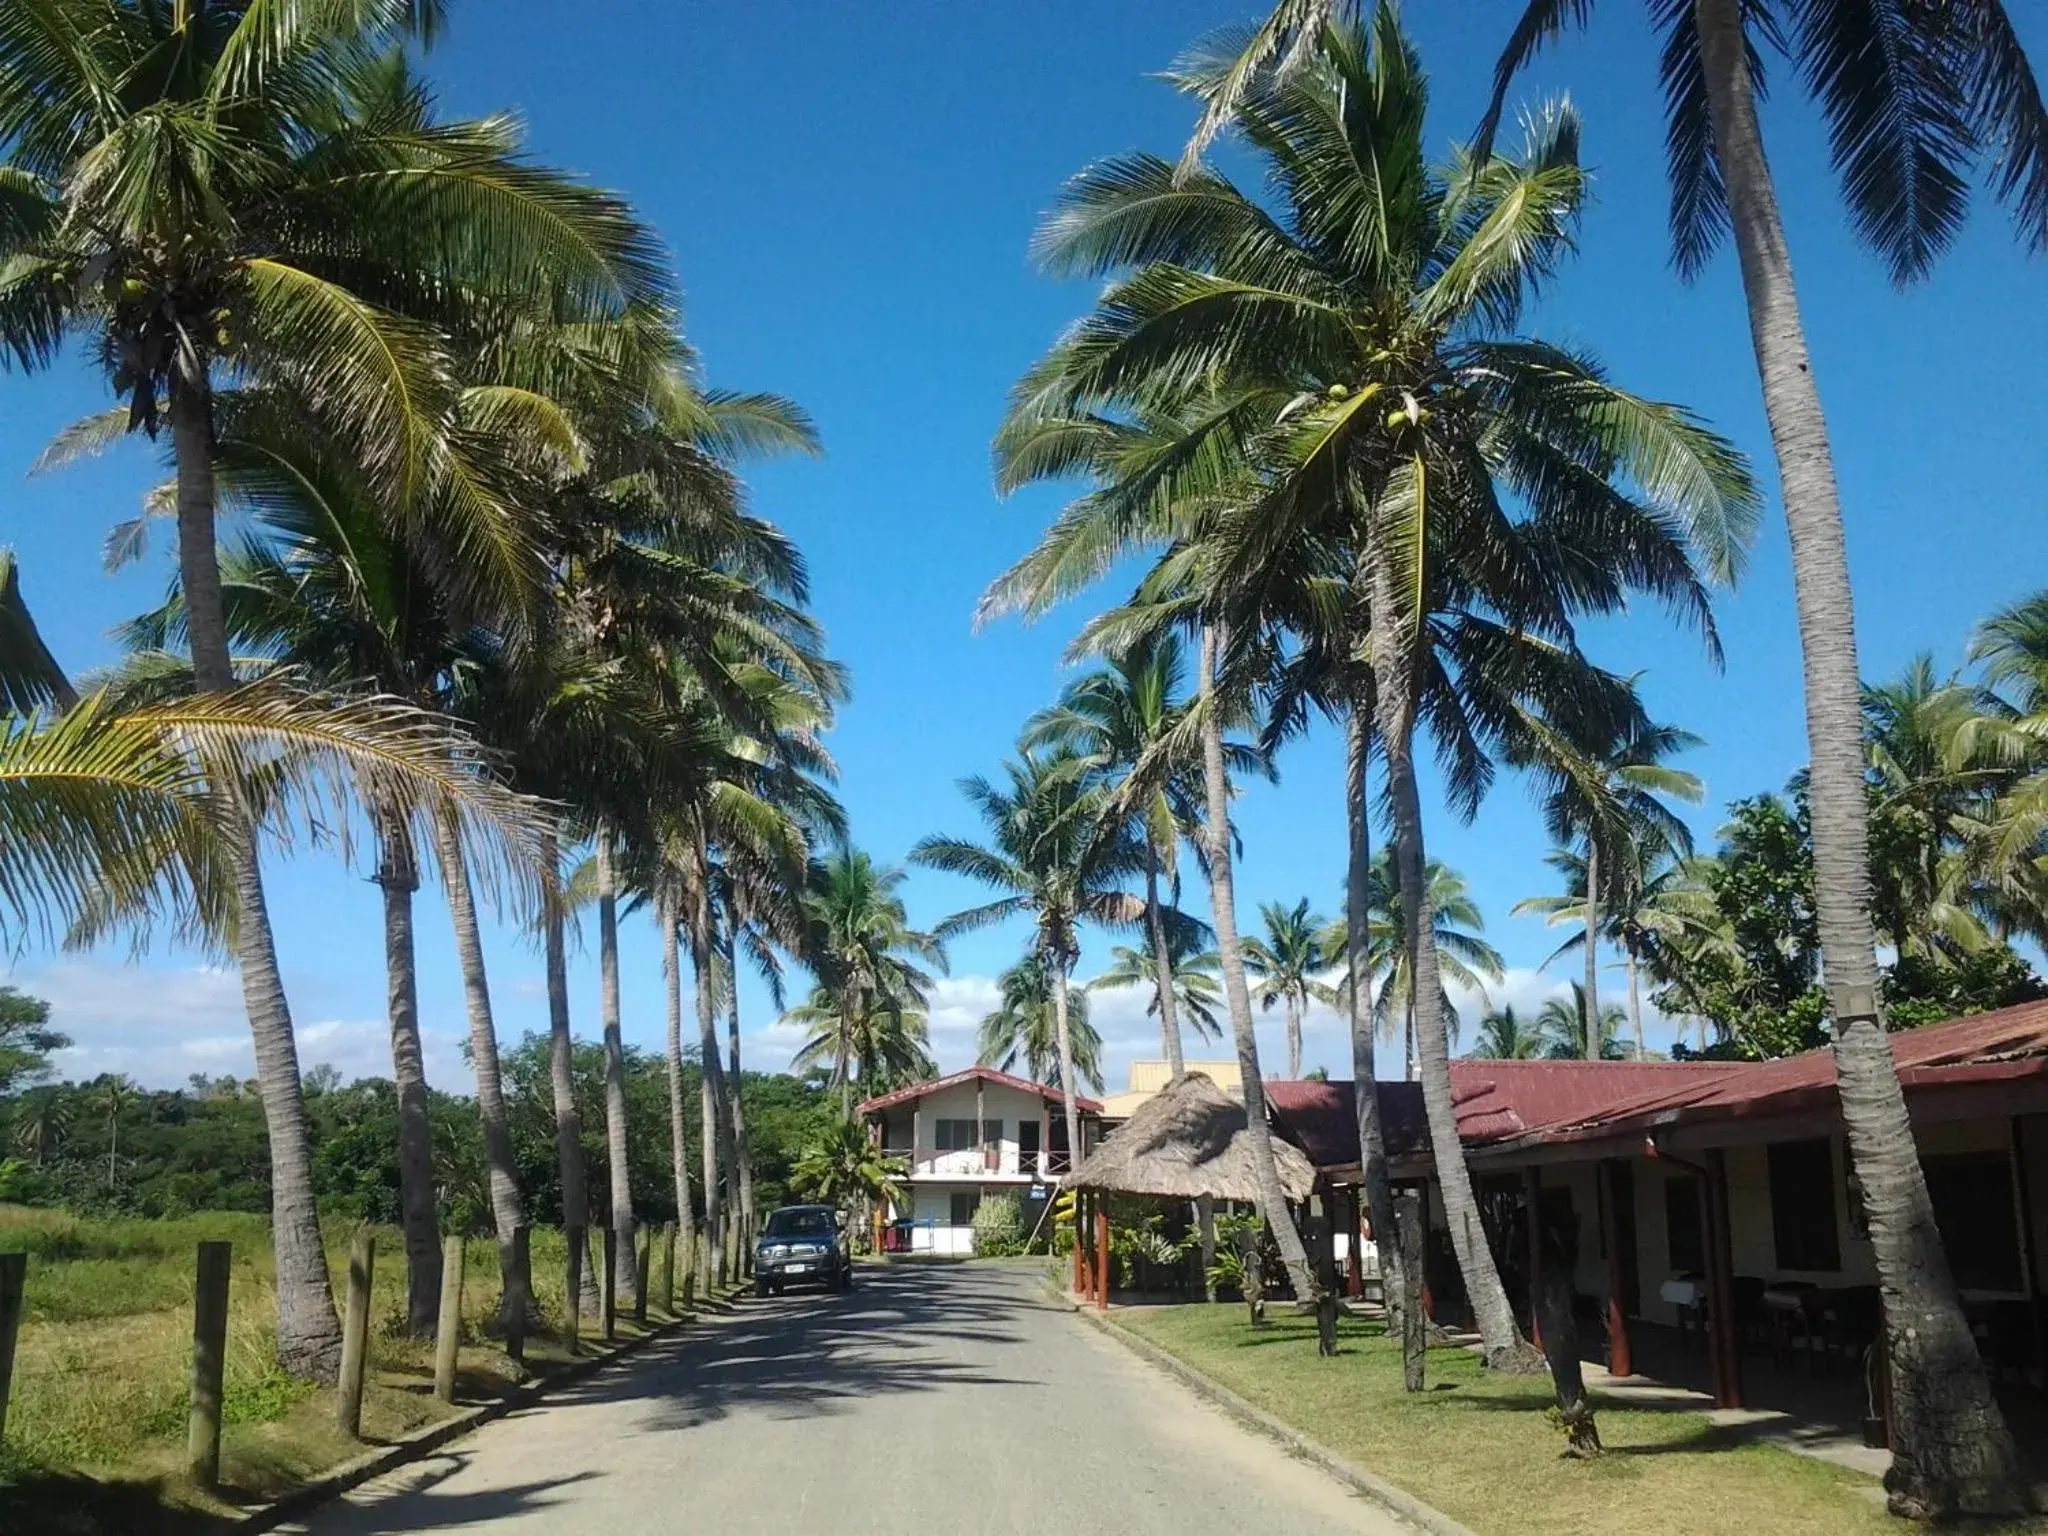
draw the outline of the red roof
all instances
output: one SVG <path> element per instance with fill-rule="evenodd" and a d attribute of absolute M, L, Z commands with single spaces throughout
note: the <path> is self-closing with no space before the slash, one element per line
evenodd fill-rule
<path fill-rule="evenodd" d="M 1652 1062 L 1453 1060 L 1449 1068 L 1461 1142 L 1470 1147 L 1517 1141 L 1560 1143 L 1620 1137 L 1672 1122 L 1777 1115 L 1831 1105 L 1836 1090 L 1831 1047 L 1764 1062 Z M 2048 1076 L 2048 1001 L 2039 1001 L 1889 1035 L 1900 1078 L 1907 1090 Z M 1323 1168 L 1351 1168 L 1358 1162 L 1353 1086 L 1350 1082 L 1272 1081 L 1265 1088 L 1276 1126 Z M 1383 1135 L 1390 1158 L 1425 1154 L 1429 1141 L 1419 1084 L 1395 1081 L 1378 1083 Z"/>
<path fill-rule="evenodd" d="M 1031 1094 L 1056 1104 L 1063 1102 L 1061 1089 L 984 1066 L 976 1065 L 943 1077 L 913 1084 L 863 1101 L 857 1111 L 865 1116 L 925 1097 L 940 1090 L 977 1080 Z M 1099 1115 L 1104 1107 L 1099 1101 L 1077 1094 L 1075 1100 L 1077 1112 Z"/>
<path fill-rule="evenodd" d="M 1733 1064 L 1735 1070 L 1711 1079 L 1670 1085 L 1665 1091 L 1645 1093 L 1553 1123 L 1543 1140 L 1576 1141 L 1618 1135 L 1674 1121 L 1777 1115 L 1832 1102 L 1836 1087 L 1831 1046 L 1772 1061 Z M 1907 1089 L 2048 1075 L 2048 1001 L 2038 1001 L 1895 1033 L 1888 1037 L 1899 1078 Z"/>
<path fill-rule="evenodd" d="M 1608 1107 L 1741 1069 L 1739 1064 L 1709 1063 L 1460 1059 L 1449 1064 L 1461 1141 L 1469 1145 L 1514 1138 L 1554 1125 L 1567 1124 Z M 1359 1161 L 1353 1083 L 1277 1080 L 1264 1085 L 1276 1125 L 1321 1167 L 1347 1167 Z M 1383 1080 L 1377 1084 L 1383 1140 L 1390 1158 L 1425 1155 L 1430 1144 L 1420 1083 Z"/>

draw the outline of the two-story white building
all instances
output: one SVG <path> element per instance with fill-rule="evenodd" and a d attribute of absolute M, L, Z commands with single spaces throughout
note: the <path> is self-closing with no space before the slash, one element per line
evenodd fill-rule
<path fill-rule="evenodd" d="M 865 1101 L 858 1107 L 872 1142 L 906 1165 L 905 1198 L 883 1214 L 881 1245 L 885 1251 L 970 1255 L 974 1214 L 984 1196 L 997 1190 L 1015 1193 L 1022 1203 L 1027 1233 L 1037 1224 L 1055 1186 L 1072 1165 L 1060 1090 L 980 1065 L 932 1081 L 915 1084 Z M 1091 1098 L 1076 1097 L 1084 1156 L 1099 1141 L 1102 1105 Z"/>

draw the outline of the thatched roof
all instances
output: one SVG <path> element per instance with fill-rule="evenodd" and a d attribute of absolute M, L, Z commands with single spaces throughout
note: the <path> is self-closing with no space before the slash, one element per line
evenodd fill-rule
<path fill-rule="evenodd" d="M 1221 1090 L 1206 1074 L 1191 1073 L 1157 1093 L 1089 1155 L 1067 1180 L 1068 1186 L 1118 1193 L 1189 1199 L 1203 1195 L 1234 1201 L 1255 1202 L 1257 1194 L 1244 1105 Z M 1291 1199 L 1305 1199 L 1312 1190 L 1316 1171 L 1303 1152 L 1275 1136 L 1273 1148 L 1283 1189 Z"/>

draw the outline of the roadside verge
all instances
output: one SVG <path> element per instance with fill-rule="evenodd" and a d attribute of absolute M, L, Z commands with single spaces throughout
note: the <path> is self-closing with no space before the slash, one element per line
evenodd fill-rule
<path fill-rule="evenodd" d="M 1047 1293 L 1079 1318 L 1176 1380 L 1250 1429 L 1279 1444 L 1287 1453 L 1310 1463 L 1411 1526 L 1432 1536 L 1476 1536 L 1471 1530 L 1378 1475 L 1344 1457 L 1233 1392 L 1165 1350 L 1050 1285 Z"/>

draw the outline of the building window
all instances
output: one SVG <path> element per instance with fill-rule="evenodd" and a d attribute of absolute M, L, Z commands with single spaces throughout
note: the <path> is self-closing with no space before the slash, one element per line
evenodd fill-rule
<path fill-rule="evenodd" d="M 1702 1237 L 1699 1185 L 1695 1177 L 1666 1178 L 1664 1189 L 1668 1264 L 1673 1273 L 1703 1273 L 1705 1269 L 1704 1249 Z"/>
<path fill-rule="evenodd" d="M 936 1150 L 940 1152 L 967 1151 L 979 1145 L 977 1120 L 971 1119 L 942 1119 L 936 1121 Z"/>
<path fill-rule="evenodd" d="M 2011 1167 L 2005 1152 L 1928 1156 L 1922 1162 L 1936 1221 L 1957 1285 L 1966 1290 L 2016 1292 L 2024 1290 Z"/>
<path fill-rule="evenodd" d="M 950 1217 L 952 1226 L 970 1226 L 981 1199 L 980 1191 L 954 1191 L 950 1198 L 951 1202 Z"/>
<path fill-rule="evenodd" d="M 1841 1265 L 1835 1201 L 1835 1176 L 1831 1144 L 1826 1138 L 1771 1145 L 1766 1148 L 1776 1263 L 1781 1270 L 1838 1271 Z"/>

